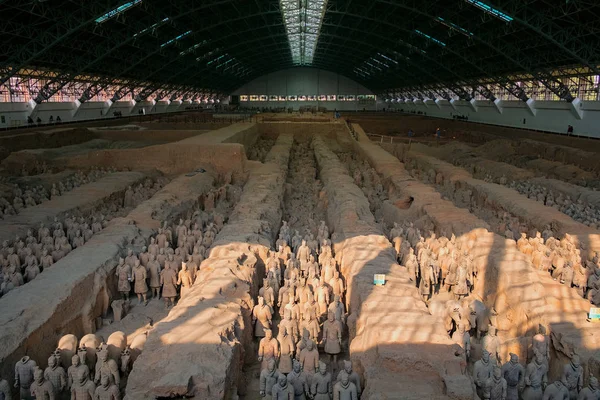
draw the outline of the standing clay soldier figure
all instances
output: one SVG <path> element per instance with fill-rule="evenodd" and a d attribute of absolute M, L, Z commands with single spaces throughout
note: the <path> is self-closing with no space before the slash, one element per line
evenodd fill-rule
<path fill-rule="evenodd" d="M 565 365 L 563 371 L 562 380 L 566 386 L 569 392 L 571 399 L 577 399 L 579 393 L 583 387 L 583 369 L 581 365 L 579 355 L 573 355 L 571 362 Z"/>
<path fill-rule="evenodd" d="M 129 265 L 124 262 L 123 258 L 120 258 L 119 263 L 116 269 L 116 273 L 118 280 L 118 291 L 121 293 L 123 300 L 129 301 L 129 295 L 131 288 L 131 269 Z"/>
<path fill-rule="evenodd" d="M 486 385 L 488 379 L 492 377 L 492 373 L 494 366 L 490 359 L 490 354 L 484 349 L 481 359 L 476 362 L 473 369 L 473 380 L 475 384 L 478 396 L 482 399 L 484 399 L 484 393 Z"/>
<path fill-rule="evenodd" d="M 177 283 L 177 275 L 175 271 L 171 269 L 168 265 L 165 265 L 165 270 L 161 271 L 160 278 L 160 283 L 162 286 L 162 297 L 165 299 L 165 303 L 168 308 L 174 304 L 175 299 L 177 295 L 177 291 L 176 287 Z"/>
<path fill-rule="evenodd" d="M 31 360 L 28 356 L 23 356 L 15 365 L 15 382 L 14 387 L 20 389 L 20 398 L 23 400 L 32 399 L 30 388 L 34 380 L 34 373 L 37 367 L 36 361 Z"/>
<path fill-rule="evenodd" d="M 134 193 L 131 187 L 132 186 L 129 186 L 125 193 L 124 197 L 124 201 L 123 206 L 125 208 L 129 207 L 133 207 L 135 205 L 133 197 L 134 197 Z"/>
<path fill-rule="evenodd" d="M 361 387 L 360 378 L 358 374 L 352 370 L 352 365 L 351 361 L 344 361 L 344 369 L 340 371 L 337 377 L 336 382 L 340 382 L 344 376 L 348 377 L 349 382 L 353 383 L 356 389 L 357 398 L 360 398 L 361 394 Z M 335 386 L 334 388 L 334 399 L 335 397 Z"/>
<path fill-rule="evenodd" d="M 319 365 L 319 355 L 318 351 L 314 346 L 313 340 L 308 339 L 307 344 L 305 348 L 301 350 L 299 360 L 301 365 L 303 369 L 306 372 L 309 383 L 310 383 L 315 372 Z"/>
<path fill-rule="evenodd" d="M 502 377 L 506 380 L 507 384 L 507 393 L 506 400 L 518 400 L 519 387 L 522 387 L 524 376 L 525 371 L 523 367 L 519 362 L 518 355 L 511 353 L 510 355 L 510 359 L 507 363 L 502 366 Z"/>
<path fill-rule="evenodd" d="M 30 392 L 33 397 L 37 400 L 54 400 L 56 397 L 54 393 L 54 389 L 51 383 L 44 379 L 44 374 L 41 369 L 36 367 L 34 374 L 34 380 L 30 388 Z"/>
<path fill-rule="evenodd" d="M 507 382 L 502 376 L 501 368 L 495 367 L 493 373 L 492 377 L 488 379 L 485 385 L 484 395 L 484 399 L 495 400 L 507 400 Z"/>
<path fill-rule="evenodd" d="M 538 351 L 542 358 L 543 363 L 545 364 L 547 369 L 549 368 L 550 350 L 550 339 L 546 334 L 546 330 L 544 326 L 540 324 L 538 327 L 538 333 L 533 337 L 532 342 L 532 347 L 534 352 Z"/>
<path fill-rule="evenodd" d="M 275 367 L 275 362 L 273 359 L 268 362 L 267 368 L 262 370 L 260 374 L 260 395 L 268 400 L 272 399 L 272 391 L 277 382 L 279 377 L 279 373 Z"/>
<path fill-rule="evenodd" d="M 5 380 L 0 378 L 0 400 L 12 400 L 12 392 L 9 383 Z"/>
<path fill-rule="evenodd" d="M 330 400 L 332 396 L 333 392 L 332 381 L 331 374 L 327 370 L 327 365 L 323 362 L 319 362 L 319 372 L 315 374 L 312 380 L 311 389 L 312 399 L 317 400 Z"/>
<path fill-rule="evenodd" d="M 89 368 L 86 364 L 82 364 L 79 355 L 72 355 L 72 365 L 68 368 L 67 373 L 67 387 L 70 389 L 77 380 L 77 376 L 85 372 L 89 377 Z"/>
<path fill-rule="evenodd" d="M 134 291 L 138 298 L 140 304 L 142 304 L 142 298 L 145 306 L 148 302 L 147 297 L 148 287 L 146 282 L 147 276 L 147 272 L 145 267 L 141 265 L 140 261 L 136 259 L 132 275 L 132 280 L 134 283 Z"/>
<path fill-rule="evenodd" d="M 333 390 L 333 400 L 358 400 L 360 397 L 355 384 L 349 380 L 349 375 L 342 375 L 341 379 L 334 385 Z"/>
<path fill-rule="evenodd" d="M 154 254 L 150 253 L 149 260 L 147 268 L 150 286 L 153 298 L 159 299 L 160 295 L 160 277 L 161 267 Z"/>
<path fill-rule="evenodd" d="M 94 395 L 94 400 L 121 400 L 119 389 L 115 384 L 111 384 L 111 382 L 108 376 L 105 375 L 101 377 L 100 385 L 96 389 Z"/>
<path fill-rule="evenodd" d="M 288 381 L 293 387 L 294 393 L 294 400 L 307 400 L 306 396 L 310 391 L 306 374 L 304 371 L 302 371 L 300 362 L 296 360 L 293 360 L 293 370 L 287 375 Z"/>
<path fill-rule="evenodd" d="M 455 296 L 455 300 L 459 300 L 469 294 L 468 277 L 468 273 L 466 265 L 464 263 L 460 263 L 456 271 L 456 283 L 452 286 L 452 290 Z"/>
<path fill-rule="evenodd" d="M 496 335 L 497 331 L 494 326 L 489 326 L 488 335 L 484 336 L 481 340 L 482 347 L 489 352 L 490 356 L 494 363 L 499 360 L 499 355 L 498 351 L 500 346 L 498 337 Z"/>
<path fill-rule="evenodd" d="M 277 384 L 273 386 L 272 391 L 272 400 L 294 400 L 294 389 L 292 385 L 288 383 L 287 377 L 282 373 L 280 373 Z"/>
<path fill-rule="evenodd" d="M 67 377 L 66 373 L 62 367 L 58 363 L 56 357 L 50 356 L 48 360 L 48 366 L 44 372 L 44 378 L 52 384 L 54 396 L 56 397 L 67 388 Z"/>
<path fill-rule="evenodd" d="M 591 376 L 589 380 L 589 385 L 580 392 L 578 400 L 596 400 L 600 399 L 600 391 L 599 386 L 598 379 L 593 376 Z"/>
<path fill-rule="evenodd" d="M 272 317 L 271 308 L 264 303 L 264 298 L 260 296 L 258 298 L 258 304 L 254 307 L 253 312 L 252 321 L 255 325 L 254 333 L 256 337 L 265 337 L 265 330 L 271 328 L 271 323 Z"/>
<path fill-rule="evenodd" d="M 426 303 L 429 300 L 433 292 L 433 288 L 435 284 L 435 278 L 433 268 L 431 264 L 427 262 L 422 268 L 421 273 L 421 278 L 419 291 Z"/>
<path fill-rule="evenodd" d="M 180 272 L 179 270 L 177 285 L 181 285 L 180 292 L 180 298 L 184 298 L 185 294 L 190 290 L 193 283 L 193 277 L 191 273 L 187 267 L 187 263 L 181 263 L 182 268 Z"/>
<path fill-rule="evenodd" d="M 277 339 L 273 338 L 271 329 L 264 329 L 265 337 L 260 340 L 258 354 L 258 361 L 262 362 L 261 365 L 261 371 L 267 368 L 269 362 L 272 360 L 276 363 L 280 357 L 279 344 Z"/>
<path fill-rule="evenodd" d="M 536 349 L 534 352 L 534 358 L 532 362 L 527 365 L 524 381 L 525 385 L 525 389 L 522 393 L 522 400 L 541 400 L 543 395 L 543 390 L 545 389 L 547 382 L 547 372 L 548 370 L 546 366 L 543 362 L 543 358 Z"/>
<path fill-rule="evenodd" d="M 570 400 L 569 392 L 564 381 L 560 380 L 556 380 L 556 381 L 549 385 L 547 387 L 544 391 L 543 395 L 542 400 Z M 578 396 L 570 398 L 577 400 Z"/>
<path fill-rule="evenodd" d="M 115 360 L 108 358 L 108 350 L 102 350 L 98 352 L 98 359 L 95 370 L 95 384 L 100 383 L 102 376 L 106 375 L 110 378 L 111 382 L 120 387 L 120 380 L 119 369 L 117 364 Z"/>
<path fill-rule="evenodd" d="M 89 379 L 88 372 L 84 370 L 85 371 L 78 371 L 75 377 L 75 380 L 71 388 L 71 400 L 94 400 L 95 390 L 96 388 L 94 383 Z"/>
<path fill-rule="evenodd" d="M 342 330 L 342 326 L 340 321 L 336 320 L 333 313 L 328 313 L 328 320 L 324 322 L 323 329 L 323 337 L 324 351 L 329 355 L 330 365 L 337 365 L 337 356 L 341 351 Z M 333 364 L 330 362 L 333 356 Z"/>
<path fill-rule="evenodd" d="M 283 329 L 283 336 L 281 333 L 281 326 L 280 329 L 280 335 L 278 338 L 280 348 L 279 371 L 284 374 L 290 373 L 293 369 L 292 360 L 294 356 L 295 347 L 294 338 L 287 330 Z"/>

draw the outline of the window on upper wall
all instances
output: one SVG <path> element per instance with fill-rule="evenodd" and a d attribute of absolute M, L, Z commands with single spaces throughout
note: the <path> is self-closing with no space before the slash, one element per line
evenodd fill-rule
<path fill-rule="evenodd" d="M 337 98 L 338 101 L 346 101 L 346 96 L 344 95 L 338 95 Z"/>
<path fill-rule="evenodd" d="M 270 101 L 276 102 L 277 100 L 278 102 L 278 96 L 274 95 L 272 95 L 269 97 Z"/>
<path fill-rule="evenodd" d="M 346 98 L 347 101 L 355 101 L 355 96 L 353 95 L 348 95 Z"/>
<path fill-rule="evenodd" d="M 257 95 L 250 95 L 250 101 L 259 101 L 259 96 Z"/>
<path fill-rule="evenodd" d="M 249 98 L 248 95 L 240 95 L 240 101 L 245 102 L 247 102 Z"/>
<path fill-rule="evenodd" d="M 279 101 L 286 101 L 286 96 L 279 96 Z"/>
<path fill-rule="evenodd" d="M 298 101 L 305 101 L 307 100 L 307 96 L 303 95 L 299 95 L 301 96 L 298 96 Z"/>
<path fill-rule="evenodd" d="M 327 100 L 327 96 L 325 95 L 320 95 L 318 97 L 320 102 L 321 101 L 325 101 Z"/>
<path fill-rule="evenodd" d="M 313 95 L 309 95 L 308 97 L 307 95 L 307 100 L 310 101 L 315 101 L 317 100 L 317 96 Z"/>
<path fill-rule="evenodd" d="M 288 101 L 297 101 L 297 96 L 293 95 L 289 95 L 291 96 L 288 96 Z"/>
<path fill-rule="evenodd" d="M 335 95 L 327 95 L 327 101 L 336 101 L 337 96 Z"/>
<path fill-rule="evenodd" d="M 265 95 L 261 95 L 260 97 L 260 101 L 263 102 L 267 101 L 268 99 L 269 98 Z"/>

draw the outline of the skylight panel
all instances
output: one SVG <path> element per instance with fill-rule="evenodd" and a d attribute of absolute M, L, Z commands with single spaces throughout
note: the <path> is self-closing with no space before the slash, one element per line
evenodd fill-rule
<path fill-rule="evenodd" d="M 512 22 L 513 18 L 497 9 L 496 9 L 489 5 L 481 1 L 477 0 L 464 0 L 471 4 L 489 14 L 497 18 L 506 22 Z"/>
<path fill-rule="evenodd" d="M 161 43 L 161 48 L 169 45 L 187 36 L 193 32 L 190 30 L 186 32 L 185 32 L 170 40 L 162 44 Z"/>
<path fill-rule="evenodd" d="M 299 65 L 308 65 L 312 64 L 313 59 L 327 3 L 327 0 L 279 0 L 280 5 L 292 56 L 293 63 Z"/>
<path fill-rule="evenodd" d="M 379 53 L 377 53 L 379 56 L 383 58 L 396 64 L 397 64 L 399 63 L 395 60 L 383 54 Z"/>
<path fill-rule="evenodd" d="M 148 32 L 152 31 L 158 27 L 169 21 L 170 19 L 171 18 L 167 17 L 162 20 L 158 22 L 147 28 L 146 28 L 139 32 L 133 35 L 133 37 L 136 37 L 144 34 Z"/>
<path fill-rule="evenodd" d="M 98 24 L 100 24 L 106 21 L 115 17 L 129 9 L 142 2 L 142 0 L 135 0 L 128 2 L 112 10 L 98 18 L 94 21 Z"/>
<path fill-rule="evenodd" d="M 192 52 L 198 48 L 208 43 L 208 40 L 204 40 L 192 46 L 186 50 L 183 51 L 179 54 L 182 56 L 188 54 Z"/>
<path fill-rule="evenodd" d="M 415 29 L 415 32 L 420 35 L 442 46 L 442 47 L 446 47 L 446 43 L 443 42 L 430 36 L 431 35 L 426 34 L 423 32 L 419 30 Z"/>
<path fill-rule="evenodd" d="M 439 22 L 443 25 L 464 35 L 468 37 L 471 37 L 475 35 L 471 32 L 451 22 L 446 20 L 441 17 L 437 17 L 438 22 Z"/>

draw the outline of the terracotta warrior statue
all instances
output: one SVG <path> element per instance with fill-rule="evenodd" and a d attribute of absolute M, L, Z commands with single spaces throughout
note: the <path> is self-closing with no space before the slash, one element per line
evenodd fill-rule
<path fill-rule="evenodd" d="M 37 367 L 36 362 L 31 359 L 27 356 L 23 356 L 15 365 L 15 382 L 14 387 L 20 389 L 20 393 L 21 399 L 32 399 L 31 395 L 30 388 L 34 380 L 34 373 Z"/>
<path fill-rule="evenodd" d="M 589 380 L 589 385 L 585 388 L 583 388 L 579 394 L 579 400 L 595 400 L 600 399 L 600 392 L 598 380 L 595 376 L 591 376 Z"/>
<path fill-rule="evenodd" d="M 324 345 L 324 350 L 329 356 L 330 361 L 330 365 L 337 365 L 337 356 L 341 351 L 342 330 L 342 326 L 340 321 L 336 320 L 333 313 L 328 313 L 328 320 L 324 322 L 323 329 L 323 337 L 322 341 Z M 333 364 L 331 362 L 333 356 Z"/>
<path fill-rule="evenodd" d="M 48 360 L 48 366 L 44 372 L 44 378 L 52 384 L 54 396 L 58 398 L 59 394 L 63 392 L 67 387 L 67 375 L 64 369 L 58 363 L 56 357 L 50 356 Z"/>
<path fill-rule="evenodd" d="M 120 380 L 119 369 L 117 364 L 115 360 L 108 358 L 108 350 L 102 350 L 98 352 L 98 359 L 95 370 L 95 376 L 94 380 L 96 383 L 100 383 L 102 376 L 106 375 L 110 378 L 111 382 L 117 385 L 117 388 L 120 384 Z"/>
<path fill-rule="evenodd" d="M 85 370 L 81 371 L 78 371 L 75 377 L 75 380 L 71 388 L 71 400 L 94 400 L 95 391 L 96 387 L 94 383 L 89 379 L 88 372 Z"/>
<path fill-rule="evenodd" d="M 261 363 L 261 371 L 267 368 L 269 361 L 273 360 L 276 363 L 279 359 L 280 355 L 279 344 L 277 339 L 273 338 L 271 329 L 264 329 L 265 336 L 260 340 L 258 354 L 258 359 Z"/>
<path fill-rule="evenodd" d="M 272 398 L 273 388 L 276 384 L 279 377 L 279 373 L 276 369 L 275 364 L 275 360 L 271 359 L 268 363 L 267 368 L 262 370 L 260 374 L 260 395 L 263 397 L 267 397 Z"/>
<path fill-rule="evenodd" d="M 254 307 L 252 317 L 252 321 L 255 326 L 254 335 L 257 337 L 265 337 L 265 329 L 271 329 L 271 324 L 272 316 L 271 309 L 264 301 L 264 297 L 258 296 L 258 304 Z"/>
<path fill-rule="evenodd" d="M 300 362 L 294 359 L 293 364 L 293 369 L 287 376 L 289 384 L 293 385 L 294 393 L 294 400 L 307 400 L 307 396 L 310 392 L 310 390 L 306 373 L 303 371 Z"/>
<path fill-rule="evenodd" d="M 485 389 L 487 382 L 492 376 L 492 372 L 495 365 L 490 359 L 490 355 L 485 349 L 483 351 L 481 359 L 476 362 L 473 369 L 473 380 L 475 384 L 478 396 L 482 399 L 485 399 L 484 395 Z"/>
<path fill-rule="evenodd" d="M 507 381 L 502 377 L 502 373 L 500 367 L 495 367 L 493 371 L 493 375 L 488 379 L 485 385 L 484 394 L 484 399 L 495 400 L 507 400 Z"/>
<path fill-rule="evenodd" d="M 121 293 L 123 300 L 129 300 L 129 294 L 131 289 L 131 285 L 130 283 L 132 279 L 131 272 L 131 267 L 127 264 L 125 262 L 123 258 L 120 258 L 119 263 L 116 268 L 116 275 L 118 279 L 118 291 Z"/>
<path fill-rule="evenodd" d="M 294 400 L 294 389 L 292 385 L 288 383 L 286 375 L 280 372 L 277 384 L 273 386 L 272 391 L 272 400 Z"/>
<path fill-rule="evenodd" d="M 181 285 L 180 290 L 180 298 L 183 298 L 191 288 L 193 281 L 193 276 L 191 272 L 187 267 L 187 263 L 183 262 L 181 265 L 181 270 L 179 271 L 177 285 Z"/>
<path fill-rule="evenodd" d="M 3 380 L 5 379 L 0 378 L 0 399 L 5 400 L 12 400 L 12 391 L 8 382 L 9 381 Z"/>
<path fill-rule="evenodd" d="M 522 400 L 538 400 L 542 399 L 544 389 L 546 388 L 547 382 L 547 374 L 548 368 L 543 362 L 543 356 L 536 350 L 534 350 L 534 358 L 531 363 L 527 365 L 524 378 L 525 388 L 522 394 Z"/>
<path fill-rule="evenodd" d="M 327 370 L 327 365 L 323 362 L 319 362 L 318 373 L 313 376 L 312 380 L 311 389 L 312 399 L 317 400 L 330 400 L 332 396 L 333 392 L 332 381 L 331 374 Z"/>
<path fill-rule="evenodd" d="M 314 346 L 314 342 L 308 338 L 307 344 L 305 348 L 301 350 L 300 354 L 299 361 L 304 371 L 307 374 L 309 382 L 311 379 L 319 365 L 319 355 L 318 350 Z"/>
<path fill-rule="evenodd" d="M 502 377 L 506 380 L 507 384 L 507 391 L 506 400 L 518 400 L 519 389 L 523 386 L 523 383 L 525 371 L 523 367 L 519 362 L 518 356 L 512 352 L 510 355 L 510 360 L 502 366 Z"/>
<path fill-rule="evenodd" d="M 147 297 L 148 287 L 146 282 L 147 276 L 147 271 L 145 267 L 141 265 L 140 260 L 135 260 L 135 262 L 132 274 L 132 280 L 134 283 L 134 291 L 138 298 L 139 304 L 142 304 L 147 305 L 148 302 Z"/>
<path fill-rule="evenodd" d="M 44 373 L 40 368 L 36 367 L 34 373 L 34 380 L 30 388 L 30 392 L 33 397 L 38 400 L 53 400 L 56 398 L 52 384 L 44 378 Z"/>
<path fill-rule="evenodd" d="M 547 386 L 544 392 L 542 400 L 568 400 L 570 399 L 569 395 L 569 391 L 566 386 L 566 382 L 561 380 L 557 380 L 551 384 Z M 570 397 L 575 400 L 579 398 L 576 394 L 575 397 Z"/>
<path fill-rule="evenodd" d="M 77 380 L 77 376 L 80 374 L 86 373 L 86 376 L 89 376 L 89 368 L 86 364 L 82 364 L 79 355 L 72 355 L 72 365 L 68 368 L 67 373 L 67 387 L 70 389 Z"/>
<path fill-rule="evenodd" d="M 156 255 L 150 252 L 149 259 L 147 269 L 149 279 L 149 283 L 152 294 L 152 297 L 158 299 L 160 296 L 160 276 L 161 268 L 159 263 L 156 259 Z"/>
<path fill-rule="evenodd" d="M 352 370 L 352 361 L 344 361 L 344 368 L 338 374 L 336 381 L 337 383 L 341 382 L 344 376 L 348 377 L 349 382 L 355 385 L 356 390 L 357 398 L 360 398 L 361 394 L 361 387 L 360 378 L 358 374 Z M 334 388 L 334 398 L 335 396 L 335 386 Z"/>
<path fill-rule="evenodd" d="M 121 398 L 119 388 L 113 383 L 111 381 L 107 375 L 103 375 L 100 381 L 100 385 L 96 389 L 94 395 L 94 400 L 120 400 Z"/>
<path fill-rule="evenodd" d="M 577 355 L 573 355 L 571 362 L 565 365 L 563 369 L 562 380 L 566 386 L 571 398 L 573 399 L 577 399 L 578 393 L 582 390 L 583 386 L 583 367 L 581 366 L 580 357 Z"/>
<path fill-rule="evenodd" d="M 167 265 L 165 265 L 165 269 L 161 271 L 160 276 L 160 283 L 162 286 L 162 296 L 165 300 L 167 308 L 174 305 L 175 299 L 177 295 L 177 287 L 176 289 L 177 281 L 177 273 Z"/>

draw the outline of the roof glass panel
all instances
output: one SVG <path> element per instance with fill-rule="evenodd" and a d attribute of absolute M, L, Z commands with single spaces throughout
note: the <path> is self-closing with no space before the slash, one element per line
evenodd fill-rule
<path fill-rule="evenodd" d="M 134 6 L 142 2 L 142 0 L 133 0 L 122 5 L 108 12 L 95 20 L 96 23 L 99 24 L 104 22 L 115 17 L 129 9 Z"/>
<path fill-rule="evenodd" d="M 321 27 L 327 3 L 327 0 L 280 0 L 280 6 L 285 24 L 291 51 L 293 63 L 299 65 L 308 65 L 312 64 L 313 58 Z"/>

